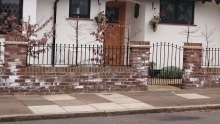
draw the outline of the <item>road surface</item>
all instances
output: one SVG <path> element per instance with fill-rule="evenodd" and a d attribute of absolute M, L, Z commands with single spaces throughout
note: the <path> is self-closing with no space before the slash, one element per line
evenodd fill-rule
<path fill-rule="evenodd" d="M 102 117 L 98 117 L 80 118 L 65 119 L 45 120 L 28 121 L 20 122 L 3 122 L 0 124 L 219 124 L 220 122 L 220 111 L 215 110 L 217 111 L 195 111 L 187 112 L 167 113 L 158 113 L 152 114 L 134 115 L 116 116 Z"/>

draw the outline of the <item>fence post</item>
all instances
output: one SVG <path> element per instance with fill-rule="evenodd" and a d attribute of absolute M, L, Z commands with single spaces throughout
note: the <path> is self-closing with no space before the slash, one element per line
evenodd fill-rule
<path fill-rule="evenodd" d="M 202 69 L 201 71 L 202 61 L 202 43 L 184 43 L 183 50 L 183 80 L 183 84 L 182 88 L 189 88 L 198 87 L 198 86 L 201 82 L 201 77 Z"/>
<path fill-rule="evenodd" d="M 130 55 L 130 64 L 132 68 L 134 68 L 135 73 L 136 71 L 136 75 L 133 75 L 136 77 L 136 81 L 140 81 L 140 86 L 144 86 L 141 88 L 147 89 L 148 83 L 148 67 L 150 52 L 150 42 L 144 41 L 131 41 L 130 44 L 130 50 L 131 48 Z"/>
<path fill-rule="evenodd" d="M 10 83 L 6 85 L 13 86 L 19 86 L 20 84 L 20 82 L 24 82 L 23 80 L 18 77 L 25 74 L 23 73 L 25 68 L 27 65 L 27 58 L 28 42 L 24 42 L 26 41 L 24 37 L 6 37 L 5 40 L 4 45 L 5 43 L 4 60 L 6 72 L 5 70 L 5 76 L 9 76 Z"/>

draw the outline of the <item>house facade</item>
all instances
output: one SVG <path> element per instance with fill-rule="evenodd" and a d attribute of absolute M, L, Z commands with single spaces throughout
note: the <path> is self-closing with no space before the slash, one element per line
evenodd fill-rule
<path fill-rule="evenodd" d="M 206 68 L 202 68 L 202 45 L 205 45 L 207 38 L 210 38 L 209 47 L 219 47 L 219 23 L 220 19 L 218 1 L 212 1 L 206 2 L 202 1 L 170 0 L 160 0 L 154 1 L 146 0 L 118 0 L 114 1 L 100 0 L 6 0 L 0 0 L 0 10 L 15 15 L 18 19 L 31 17 L 31 23 L 37 23 L 42 24 L 51 16 L 55 17 L 53 22 L 49 23 L 44 30 L 40 31 L 36 38 L 41 38 L 46 30 L 50 30 L 54 23 L 56 24 L 55 39 L 51 38 L 48 43 L 60 44 L 68 47 L 56 47 L 55 52 L 55 56 L 51 56 L 53 48 L 41 56 L 41 58 L 37 59 L 32 58 L 33 62 L 38 66 L 28 66 L 30 61 L 27 61 L 29 54 L 27 54 L 28 44 L 23 38 L 20 38 L 21 42 L 13 42 L 14 38 L 6 38 L 4 49 L 0 49 L 6 53 L 3 56 L 5 66 L 1 67 L 3 76 L 1 80 L 1 87 L 19 87 L 18 92 L 32 92 L 31 90 L 38 92 L 58 92 L 60 93 L 72 91 L 116 91 L 121 90 L 125 91 L 136 90 L 147 90 L 147 86 L 155 82 L 161 84 L 157 79 L 161 79 L 162 84 L 172 85 L 172 83 L 178 81 L 180 86 L 183 82 L 186 87 L 190 87 L 194 86 L 203 87 L 205 83 L 215 86 L 219 81 L 219 74 L 215 73 L 214 77 L 208 77 Z M 106 58 L 102 56 L 104 61 L 104 65 L 98 66 L 78 66 L 76 61 L 69 61 L 71 57 L 81 55 L 90 56 L 90 58 L 84 60 L 91 60 L 90 54 L 85 53 L 92 50 L 94 56 L 94 50 L 99 51 L 99 49 L 73 47 L 73 53 L 69 55 L 69 49 L 68 45 L 76 44 L 74 39 L 75 31 L 67 21 L 76 22 L 76 16 L 79 17 L 79 23 L 85 26 L 79 34 L 79 44 L 93 45 L 102 43 L 95 41 L 95 37 L 89 34 L 97 29 L 97 24 L 94 18 L 103 10 L 107 17 L 109 26 L 114 28 L 113 35 L 115 39 L 106 39 L 110 45 L 120 46 L 127 45 L 128 31 L 131 38 L 130 49 L 126 49 L 118 54 L 117 50 L 113 56 L 120 55 L 119 62 L 124 62 L 118 66 L 110 66 L 106 67 L 105 62 Z M 153 43 L 163 42 L 183 46 L 179 53 L 175 53 L 176 49 L 172 46 L 167 49 L 160 47 L 153 47 Z M 158 15 L 160 12 L 160 22 L 155 33 L 151 28 L 150 21 L 154 16 Z M 165 72 L 163 68 L 167 68 L 174 65 L 180 71 L 173 73 L 175 77 L 170 76 L 169 72 L 165 75 L 160 72 Z M 156 69 L 148 62 L 156 62 L 161 75 L 153 78 L 150 73 Z M 125 29 L 119 25 L 128 22 L 131 24 Z M 47 63 L 48 61 L 56 59 L 57 61 L 57 57 L 61 60 L 55 63 L 51 62 Z M 52 67 L 58 63 L 66 67 Z M 160 51 L 152 54 L 153 49 L 160 49 Z M 203 30 L 207 37 L 200 36 Z M 119 61 L 113 58 L 111 61 L 116 63 Z M 129 52 L 129 57 L 124 54 L 127 51 Z M 185 36 L 189 29 L 189 37 Z M 190 43 L 182 44 L 188 40 Z M 124 65 L 129 61 L 129 66 Z M 10 89 L 5 91 L 11 93 Z M 215 32 L 210 33 L 215 28 Z M 169 79 L 174 77 L 174 81 Z M 49 65 L 49 68 L 43 65 Z M 56 53 L 64 53 L 64 55 Z M 173 71 L 173 67 L 169 70 Z M 152 60 L 151 58 L 157 56 Z M 44 88 L 40 90 L 37 89 Z"/>
<path fill-rule="evenodd" d="M 113 34 L 116 38 L 109 40 L 109 43 L 115 46 L 122 46 L 127 45 L 128 39 L 126 38 L 130 37 L 130 41 L 150 41 L 151 45 L 156 43 L 165 42 L 179 46 L 183 46 L 183 43 L 187 41 L 190 42 L 203 43 L 205 47 L 207 44 L 206 38 L 202 36 L 202 32 L 207 31 L 215 30 L 209 38 L 209 47 L 220 47 L 220 42 L 219 44 L 220 36 L 218 34 L 220 30 L 220 14 L 219 12 L 220 8 L 218 4 L 219 0 L 188 0 L 190 1 L 184 0 L 118 0 L 114 1 L 106 0 L 8 0 L 10 1 L 1 0 L 1 10 L 16 15 L 20 19 L 22 18 L 27 19 L 30 15 L 32 23 L 43 23 L 51 16 L 55 17 L 54 21 L 48 24 L 46 28 L 38 33 L 38 38 L 42 37 L 44 32 L 51 29 L 54 23 L 56 26 L 56 30 L 54 33 L 57 38 L 51 38 L 48 43 L 63 44 L 76 44 L 75 39 L 75 29 L 67 21 L 76 22 L 76 17 L 79 17 L 79 23 L 85 26 L 81 29 L 79 37 L 79 44 L 101 44 L 94 39 L 96 38 L 89 33 L 97 29 L 97 25 L 95 18 L 99 12 L 104 11 L 108 19 L 109 26 L 117 27 L 118 22 L 125 24 L 130 21 L 129 27 L 128 29 L 118 28 L 115 29 Z M 160 12 L 160 22 L 158 25 L 156 32 L 152 31 L 149 21 Z M 189 37 L 187 37 L 187 30 L 189 30 Z"/>

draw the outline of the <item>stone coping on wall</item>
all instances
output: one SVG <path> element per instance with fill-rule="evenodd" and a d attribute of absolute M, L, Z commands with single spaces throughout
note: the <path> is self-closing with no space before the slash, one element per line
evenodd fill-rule
<path fill-rule="evenodd" d="M 184 46 L 198 46 L 202 47 L 202 43 L 184 43 Z"/>
<path fill-rule="evenodd" d="M 14 45 L 28 45 L 28 42 L 24 42 L 12 41 L 5 41 L 4 44 L 11 45 L 9 44 Z"/>
<path fill-rule="evenodd" d="M 16 37 L 9 36 L 5 36 L 5 41 L 17 41 L 21 42 L 19 41 L 23 42 L 27 42 L 27 39 L 25 37 L 21 36 L 20 37 L 18 36 L 19 37 L 14 36 Z"/>
<path fill-rule="evenodd" d="M 150 42 L 148 41 L 130 41 L 130 43 L 128 44 L 133 45 L 150 45 Z"/>
<path fill-rule="evenodd" d="M 186 49 L 203 49 L 202 44 L 203 43 L 184 43 L 184 44 L 183 48 Z"/>
<path fill-rule="evenodd" d="M 184 49 L 203 49 L 203 47 L 201 46 L 183 46 Z"/>
<path fill-rule="evenodd" d="M 130 45 L 131 48 L 150 48 L 150 45 Z"/>

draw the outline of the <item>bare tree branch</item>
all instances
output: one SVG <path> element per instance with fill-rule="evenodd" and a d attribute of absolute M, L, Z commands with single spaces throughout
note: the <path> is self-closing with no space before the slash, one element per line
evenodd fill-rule
<path fill-rule="evenodd" d="M 187 30 L 185 29 L 181 29 L 184 31 L 177 33 L 179 34 L 188 36 L 187 37 L 186 43 L 187 42 L 188 44 L 190 37 L 202 37 L 200 36 L 194 36 L 190 34 L 193 34 L 199 31 L 200 29 L 200 27 L 195 30 L 191 31 L 190 30 L 191 21 L 188 21 L 188 26 Z"/>

